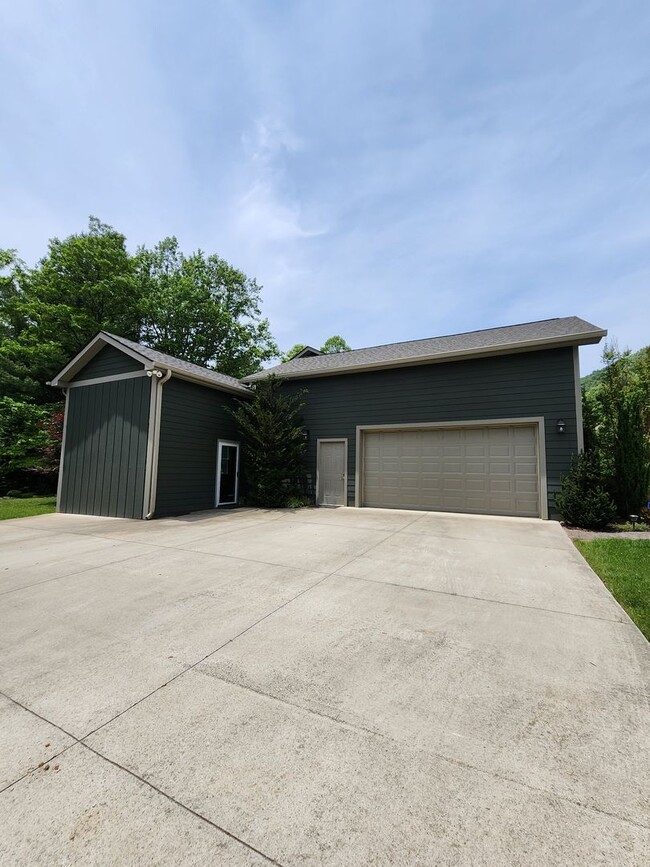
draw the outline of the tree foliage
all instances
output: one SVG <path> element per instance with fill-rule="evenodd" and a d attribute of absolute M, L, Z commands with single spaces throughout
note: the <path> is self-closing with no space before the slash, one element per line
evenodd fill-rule
<path fill-rule="evenodd" d="M 12 489 L 50 492 L 56 485 L 56 476 L 60 454 L 63 414 L 60 406 L 41 406 L 3 396 L 0 400 L 0 496 Z"/>
<path fill-rule="evenodd" d="M 278 355 L 278 350 L 271 336 L 268 321 L 260 316 L 260 288 L 255 281 L 216 255 L 207 255 L 200 250 L 186 257 L 180 250 L 176 238 L 170 237 L 160 242 L 153 250 L 139 249 L 135 259 L 137 279 L 141 298 L 141 313 L 140 340 L 151 347 L 203 366 L 213 367 L 226 374 L 241 377 L 259 370 L 262 362 Z"/>
<path fill-rule="evenodd" d="M 349 351 L 352 349 L 340 335 L 333 335 L 327 339 L 321 347 L 320 351 L 326 354 L 332 354 Z"/>
<path fill-rule="evenodd" d="M 572 525 L 589 529 L 602 529 L 614 519 L 616 510 L 613 500 L 606 488 L 599 459 L 596 453 L 584 452 L 573 457 L 570 471 L 562 480 L 561 490 L 556 496 L 556 505 L 564 520 Z"/>
<path fill-rule="evenodd" d="M 320 348 L 320 352 L 324 354 L 332 354 L 351 350 L 351 348 L 341 336 L 337 335 L 333 335 L 326 340 Z M 290 350 L 283 354 L 281 361 L 287 361 L 294 357 L 307 347 L 305 344 L 299 343 L 293 346 Z"/>
<path fill-rule="evenodd" d="M 604 482 L 615 503 L 618 514 L 625 519 L 630 513 L 638 513 L 647 501 L 650 487 L 650 347 L 633 354 L 628 351 L 620 352 L 614 343 L 605 347 L 603 354 L 605 366 L 600 375 L 588 381 L 583 393 L 583 407 L 586 449 L 596 455 L 602 469 Z"/>
<path fill-rule="evenodd" d="M 0 352 L 0 386 L 5 394 L 42 403 L 56 399 L 56 395 L 46 389 L 45 384 L 98 330 L 105 329 L 136 340 L 139 332 L 139 301 L 132 260 L 126 249 L 124 236 L 91 216 L 88 231 L 61 240 L 54 238 L 49 242 L 48 253 L 35 268 L 28 268 L 14 256 L 6 265 L 9 271 L 0 290 L 0 326 L 3 336 Z"/>
<path fill-rule="evenodd" d="M 261 363 L 279 354 L 260 309 L 260 288 L 256 282 L 221 258 L 198 251 L 187 256 L 180 251 L 176 238 L 167 238 L 151 249 L 140 247 L 134 256 L 128 253 L 125 236 L 92 216 L 86 231 L 49 242 L 47 255 L 33 268 L 29 268 L 11 251 L 0 251 L 0 386 L 3 394 L 44 404 L 57 397 L 43 385 L 101 329 L 141 342 L 185 360 L 235 376 L 242 376 L 260 369 Z"/>
<path fill-rule="evenodd" d="M 300 413 L 304 405 L 303 401 L 304 391 L 296 394 L 283 393 L 281 381 L 271 376 L 255 384 L 253 400 L 242 402 L 237 409 L 230 411 L 238 423 L 242 443 L 245 496 L 252 504 L 270 508 L 287 506 L 291 499 L 304 494 L 304 461 L 306 446 Z"/>
<path fill-rule="evenodd" d="M 56 419 L 52 420 L 52 405 L 62 396 L 44 384 L 101 329 L 147 344 L 190 362 L 214 368 L 237 377 L 257 371 L 263 362 L 279 354 L 270 332 L 268 321 L 260 315 L 260 286 L 220 257 L 199 252 L 184 256 L 175 238 L 167 238 L 150 250 L 142 247 L 133 255 L 128 252 L 124 235 L 92 216 L 86 230 L 63 239 L 50 239 L 46 255 L 33 267 L 27 267 L 14 250 L 0 250 L 0 395 L 7 400 L 0 407 L 0 456 L 5 479 L 19 472 L 47 473 L 48 450 L 56 452 Z"/>

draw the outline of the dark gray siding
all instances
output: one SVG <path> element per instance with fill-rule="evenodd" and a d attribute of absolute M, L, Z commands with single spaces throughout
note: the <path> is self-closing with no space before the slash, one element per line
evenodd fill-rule
<path fill-rule="evenodd" d="M 69 391 L 63 475 L 59 508 L 62 512 L 134 518 L 142 518 L 151 381 L 148 377 L 141 377 L 73 388 Z"/>
<path fill-rule="evenodd" d="M 310 378 L 286 384 L 289 389 L 307 388 L 308 392 L 303 417 L 310 435 L 308 447 L 308 468 L 313 484 L 316 473 L 316 439 L 322 437 L 348 437 L 348 504 L 355 505 L 356 425 L 456 421 L 541 416 L 545 417 L 547 478 L 549 497 L 549 513 L 554 517 L 553 497 L 577 447 L 573 357 L 571 347 L 543 351 L 335 376 Z M 564 418 L 567 432 L 558 435 L 556 425 L 557 418 Z"/>
<path fill-rule="evenodd" d="M 155 516 L 162 516 L 215 508 L 217 447 L 218 439 L 238 440 L 236 423 L 224 406 L 235 407 L 238 399 L 220 391 L 172 377 L 163 387 Z"/>
<path fill-rule="evenodd" d="M 105 346 L 77 373 L 73 380 L 83 380 L 116 375 L 144 369 L 144 365 L 125 353 L 111 346 Z"/>

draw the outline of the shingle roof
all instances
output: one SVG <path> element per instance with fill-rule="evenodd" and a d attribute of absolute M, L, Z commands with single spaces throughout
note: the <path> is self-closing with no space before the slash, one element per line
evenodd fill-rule
<path fill-rule="evenodd" d="M 136 352 L 156 365 L 168 368 L 177 373 L 186 375 L 192 378 L 216 385 L 220 385 L 229 390 L 250 394 L 249 390 L 238 379 L 201 366 L 197 365 L 158 351 L 138 343 L 108 332 L 100 332 L 100 334 L 106 334 L 115 341 Z"/>
<path fill-rule="evenodd" d="M 571 316 L 444 336 L 389 344 L 314 357 L 296 358 L 244 378 L 242 382 L 253 382 L 273 374 L 286 378 L 295 378 L 352 372 L 358 369 L 380 368 L 457 358 L 474 355 L 484 355 L 549 345 L 574 345 L 598 342 L 608 332 L 578 317 Z"/>

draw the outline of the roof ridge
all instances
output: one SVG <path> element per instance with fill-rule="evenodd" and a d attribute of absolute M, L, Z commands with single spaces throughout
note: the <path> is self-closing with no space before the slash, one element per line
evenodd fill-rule
<path fill-rule="evenodd" d="M 480 353 L 488 354 L 556 345 L 581 345 L 598 342 L 608 332 L 577 316 L 555 317 L 419 339 L 382 344 L 318 357 L 294 358 L 243 378 L 244 382 L 252 382 L 272 374 L 294 378 L 313 375 L 324 375 L 364 369 L 373 369 L 411 363 L 423 363 L 429 360 L 457 359 Z"/>
<path fill-rule="evenodd" d="M 533 320 L 526 322 L 500 326 L 492 326 L 480 329 L 471 329 L 460 332 L 454 332 L 446 334 L 400 341 L 395 341 L 344 350 L 335 354 L 339 355 L 344 355 L 353 352 L 362 351 L 390 346 L 398 346 L 402 344 L 422 342 L 433 340 L 439 340 L 447 338 L 479 333 L 495 330 L 502 330 L 506 328 L 513 328 L 565 319 L 580 318 L 573 315 L 566 317 L 551 317 L 540 320 Z"/>

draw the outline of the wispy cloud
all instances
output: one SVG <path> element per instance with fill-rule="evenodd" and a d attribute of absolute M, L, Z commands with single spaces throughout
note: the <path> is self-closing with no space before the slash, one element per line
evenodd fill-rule
<path fill-rule="evenodd" d="M 47 237 L 80 229 L 90 212 L 116 224 L 135 246 L 174 232 L 185 247 L 216 250 L 264 284 L 265 310 L 282 346 L 303 340 L 313 343 L 340 332 L 355 346 L 576 312 L 610 329 L 624 346 L 647 344 L 648 242 L 650 231 L 650 59 L 650 7 L 638 0 L 609 5 L 591 0 L 534 5 L 498 0 L 446 4 L 407 0 L 399 4 L 338 0 L 325 4 L 207 1 L 187 5 L 115 2 L 101 7 L 74 0 L 59 4 L 28 1 L 6 8 L 0 38 L 3 97 L 0 176 L 4 207 L 0 213 L 0 245 L 16 246 L 28 260 L 43 252 Z M 597 362 L 598 348 L 583 352 L 587 368 Z"/>

